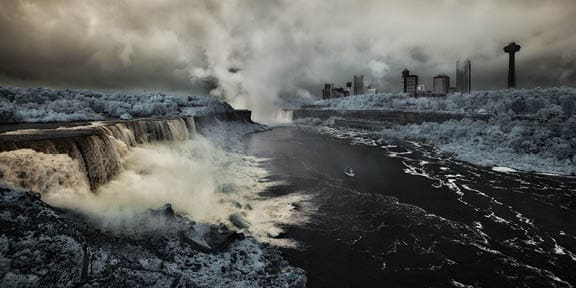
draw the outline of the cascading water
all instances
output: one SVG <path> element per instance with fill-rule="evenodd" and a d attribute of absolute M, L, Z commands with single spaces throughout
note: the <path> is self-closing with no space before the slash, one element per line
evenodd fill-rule
<path fill-rule="evenodd" d="M 4 152 L 0 153 L 0 168 L 2 181 L 14 187 L 25 188 L 32 191 L 39 191 L 43 193 L 47 193 L 58 190 L 67 193 L 76 193 L 83 194 L 90 193 L 90 187 L 88 179 L 85 173 L 83 173 L 83 167 L 80 161 L 73 159 L 66 154 L 48 154 L 35 151 L 31 149 L 20 149 L 9 152 Z"/>
<path fill-rule="evenodd" d="M 58 186 L 65 189 L 76 187 L 76 183 L 69 183 L 63 181 L 58 185 L 44 185 L 36 182 L 46 182 L 52 175 L 41 176 L 47 173 L 41 164 L 26 167 L 26 173 L 13 173 L 19 169 L 21 161 L 30 161 L 42 162 L 48 159 L 59 159 L 66 162 L 78 162 L 76 172 L 88 179 L 90 189 L 94 191 L 99 187 L 107 182 L 121 170 L 121 158 L 127 154 L 129 149 L 137 144 L 143 144 L 160 141 L 183 141 L 194 135 L 196 130 L 194 118 L 178 118 L 163 120 L 144 120 L 80 127 L 76 129 L 65 128 L 60 131 L 39 132 L 34 135 L 15 135 L 25 139 L 3 143 L 0 155 L 0 176 L 8 175 L 1 180 L 17 188 L 28 189 L 45 194 Z M 31 153 L 23 150 L 30 149 L 40 157 L 31 157 Z M 47 188 L 37 190 L 42 187 Z"/>
<path fill-rule="evenodd" d="M 289 124 L 293 122 L 294 118 L 293 116 L 294 112 L 291 110 L 280 110 L 275 113 L 273 118 L 273 122 L 279 124 Z"/>
<path fill-rule="evenodd" d="M 131 121 L 116 123 L 99 123 L 75 129 L 67 128 L 51 131 L 49 137 L 41 137 L 32 141 L 12 141 L 9 151 L 0 152 L 0 180 L 14 187 L 40 192 L 44 201 L 54 206 L 79 210 L 109 221 L 128 218 L 144 210 L 159 207 L 166 203 L 171 203 L 175 211 L 201 222 L 235 224 L 239 221 L 246 223 L 251 233 L 262 240 L 285 246 L 295 244 L 274 237 L 282 233 L 281 224 L 306 221 L 305 214 L 296 211 L 297 203 L 303 202 L 304 198 L 296 194 L 270 199 L 257 194 L 278 183 L 261 180 L 268 176 L 268 172 L 259 166 L 261 160 L 220 149 L 197 132 L 196 121 L 191 117 L 187 118 Z M 55 137 L 59 132 L 63 136 Z"/>

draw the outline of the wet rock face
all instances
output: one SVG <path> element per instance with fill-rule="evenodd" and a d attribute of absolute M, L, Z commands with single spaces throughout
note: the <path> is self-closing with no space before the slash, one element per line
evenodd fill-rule
<path fill-rule="evenodd" d="M 81 262 L 83 256 L 81 243 L 85 241 L 83 236 L 60 216 L 61 212 L 50 208 L 40 200 L 36 194 L 26 192 L 10 190 L 0 185 L 0 287 L 26 287 L 39 286 L 50 283 L 58 283 L 62 286 L 70 286 L 79 280 L 81 271 L 76 264 Z M 61 271 L 56 273 L 55 268 Z"/>
<path fill-rule="evenodd" d="M 250 224 L 248 220 L 242 215 L 238 213 L 237 213 L 230 215 L 229 219 L 232 224 L 237 227 L 241 229 L 245 229 L 250 227 Z"/>
<path fill-rule="evenodd" d="M 207 233 L 203 235 L 203 238 L 210 247 L 212 251 L 222 251 L 230 244 L 234 241 L 244 239 L 244 235 L 235 232 L 230 230 L 224 225 L 211 225 L 210 229 Z"/>
<path fill-rule="evenodd" d="M 198 224 L 174 213 L 170 205 L 166 205 L 157 210 L 148 211 L 136 216 L 103 225 L 97 221 L 71 211 L 65 211 L 53 208 L 42 202 L 37 194 L 10 189 L 0 184 L 0 287 L 230 287 L 305 287 L 306 277 L 302 270 L 290 266 L 272 249 L 234 232 L 221 225 Z"/>
<path fill-rule="evenodd" d="M 152 210 L 149 212 L 153 215 L 157 215 L 165 217 L 173 218 L 175 215 L 174 211 L 171 204 L 166 204 L 156 210 Z"/>

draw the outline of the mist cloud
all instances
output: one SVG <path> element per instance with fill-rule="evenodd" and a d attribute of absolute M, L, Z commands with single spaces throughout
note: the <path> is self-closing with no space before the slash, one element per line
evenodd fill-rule
<path fill-rule="evenodd" d="M 225 98 L 238 108 L 250 108 L 263 118 L 284 96 L 318 94 L 322 82 L 333 82 L 342 85 L 355 74 L 363 73 L 372 85 L 386 91 L 400 90 L 400 71 L 407 67 L 429 82 L 435 74 L 444 73 L 454 76 L 455 62 L 458 58 L 471 58 L 473 65 L 473 89 L 504 88 L 507 61 L 501 47 L 511 41 L 519 42 L 523 47 L 518 57 L 519 87 L 576 85 L 576 36 L 573 26 L 576 4 L 573 0 L 407 0 L 403 1 L 299 0 L 202 0 L 194 1 L 174 0 L 76 1 L 54 0 L 2 0 L 0 15 L 0 83 L 13 85 L 126 89 L 151 89 L 197 93 L 208 93 Z"/>

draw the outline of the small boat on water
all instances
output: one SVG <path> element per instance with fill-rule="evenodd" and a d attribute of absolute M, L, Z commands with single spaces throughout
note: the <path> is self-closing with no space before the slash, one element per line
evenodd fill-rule
<path fill-rule="evenodd" d="M 351 168 L 347 168 L 344 170 L 344 174 L 350 177 L 355 177 L 355 173 L 353 169 Z"/>

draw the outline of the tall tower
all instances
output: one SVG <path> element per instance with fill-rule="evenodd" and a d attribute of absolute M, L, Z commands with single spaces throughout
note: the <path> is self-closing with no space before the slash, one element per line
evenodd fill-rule
<path fill-rule="evenodd" d="M 465 93 L 470 93 L 471 91 L 471 61 L 468 59 L 462 61 L 460 60 L 457 61 L 456 82 L 456 88 L 458 92 Z"/>
<path fill-rule="evenodd" d="M 363 75 L 354 75 L 353 88 L 353 95 L 360 95 L 364 94 L 364 79 Z"/>
<path fill-rule="evenodd" d="M 514 42 L 512 42 L 504 48 L 504 52 L 509 54 L 509 61 L 508 82 L 508 88 L 516 88 L 516 83 L 515 64 L 515 53 L 519 51 L 520 51 L 521 47 L 522 46 L 518 45 Z"/>
<path fill-rule="evenodd" d="M 404 69 L 406 70 L 403 70 L 402 74 L 403 84 L 403 92 L 406 93 L 407 93 L 407 78 L 410 74 L 409 70 L 408 69 Z"/>

